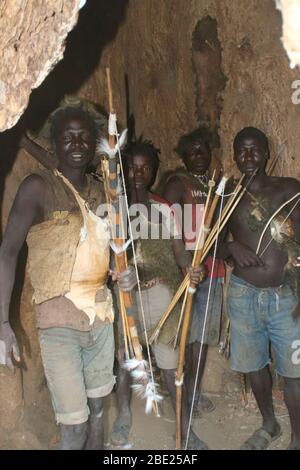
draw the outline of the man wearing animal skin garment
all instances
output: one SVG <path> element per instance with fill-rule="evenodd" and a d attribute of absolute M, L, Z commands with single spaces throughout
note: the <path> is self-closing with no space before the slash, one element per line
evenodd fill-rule
<path fill-rule="evenodd" d="M 0 337 L 6 348 L 6 365 L 13 369 L 12 353 L 17 361 L 19 354 L 16 338 L 9 322 L 9 308 L 18 254 L 26 239 L 28 246 L 28 269 L 34 292 L 34 304 L 43 364 L 57 422 L 60 426 L 61 438 L 56 448 L 60 450 L 103 449 L 103 397 L 111 392 L 115 381 L 113 373 L 114 351 L 113 321 L 114 317 L 111 294 L 106 285 L 109 269 L 109 239 L 107 221 L 95 215 L 96 207 L 104 201 L 103 184 L 86 174 L 86 169 L 94 157 L 98 130 L 94 116 L 80 103 L 66 104 L 54 112 L 50 121 L 51 140 L 58 162 L 56 170 L 46 170 L 30 175 L 21 183 L 11 210 L 0 251 Z M 134 270 L 130 269 L 116 276 L 121 290 L 130 291 L 136 282 Z"/>

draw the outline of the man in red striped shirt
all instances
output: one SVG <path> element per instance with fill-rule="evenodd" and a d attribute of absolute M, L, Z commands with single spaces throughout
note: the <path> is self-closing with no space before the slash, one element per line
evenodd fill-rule
<path fill-rule="evenodd" d="M 213 262 L 213 256 L 209 256 L 205 263 L 208 275 L 205 281 L 198 286 L 195 296 L 193 313 L 191 321 L 189 343 L 186 361 L 189 365 L 189 370 L 185 372 L 188 388 L 189 402 L 192 406 L 192 400 L 198 366 L 199 353 L 200 359 L 198 377 L 194 406 L 194 417 L 200 417 L 202 412 L 209 412 L 214 410 L 214 404 L 200 392 L 200 388 L 205 366 L 208 345 L 217 345 L 219 341 L 222 303 L 222 285 L 225 272 L 223 262 L 217 259 Z M 196 130 L 180 138 L 176 150 L 186 167 L 179 170 L 169 178 L 164 190 L 164 196 L 171 204 L 180 204 L 184 218 L 182 226 L 183 237 L 187 250 L 194 250 L 198 232 L 201 226 L 204 207 L 208 193 L 209 171 L 211 160 L 211 152 L 206 133 L 202 130 Z"/>

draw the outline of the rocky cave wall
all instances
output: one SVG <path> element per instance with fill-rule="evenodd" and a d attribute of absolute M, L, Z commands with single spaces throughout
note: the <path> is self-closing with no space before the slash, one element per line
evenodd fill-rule
<path fill-rule="evenodd" d="M 111 66 L 115 105 L 121 126 L 126 125 L 126 114 L 132 114 L 135 122 L 135 134 L 151 139 L 161 148 L 161 169 L 159 177 L 165 172 L 176 168 L 181 163 L 173 150 L 180 135 L 203 125 L 210 129 L 214 156 L 214 164 L 221 163 L 230 174 L 233 170 L 232 153 L 232 140 L 237 130 L 248 125 L 258 126 L 269 135 L 273 155 L 280 154 L 274 173 L 300 177 L 297 161 L 299 106 L 292 101 L 292 83 L 300 78 L 299 70 L 290 70 L 288 59 L 281 43 L 281 16 L 272 0 L 169 0 L 165 3 L 158 0 L 113 0 L 109 3 L 90 0 L 83 12 L 83 26 L 76 27 L 68 39 L 65 58 L 52 72 L 42 85 L 32 94 L 28 109 L 17 127 L 1 136 L 2 174 L 0 188 L 2 200 L 1 220 L 4 225 L 18 184 L 26 174 L 39 166 L 29 155 L 16 149 L 17 138 L 24 127 L 36 128 L 43 123 L 44 118 L 58 103 L 64 93 L 75 93 L 106 107 L 105 65 Z M 31 307 L 31 289 L 24 267 L 26 256 L 25 251 L 20 262 L 20 286 L 25 281 L 23 292 L 17 289 L 15 296 L 20 322 L 16 320 L 16 327 L 23 341 L 26 367 L 21 377 L 19 371 L 15 376 L 0 367 L 0 395 L 8 399 L 0 401 L 0 415 L 8 418 L 1 421 L 0 435 L 5 436 L 24 415 L 24 401 L 31 413 L 30 430 L 34 433 L 42 421 L 40 409 L 49 417 L 50 403 L 44 382 Z M 228 390 L 236 385 L 235 379 L 228 371 L 228 363 L 213 349 L 210 354 L 206 376 L 206 388 L 212 391 Z M 28 97 L 20 84 L 17 94 L 16 87 L 8 90 L 7 97 L 12 104 L 0 112 L 9 128 L 22 112 Z M 40 73 L 28 74 L 26 66 L 23 70 L 24 88 L 29 92 Z M 45 51 L 55 60 L 56 52 L 45 47 Z M 40 45 L 42 51 L 48 40 L 45 35 Z M 31 442 L 27 445 L 38 448 L 40 444 Z M 18 47 L 24 47 L 21 34 Z M 6 1 L 17 6 L 20 2 Z M 0 6 L 0 25 L 3 20 Z M 130 108 L 126 112 L 126 100 Z"/>
<path fill-rule="evenodd" d="M 0 132 L 13 126 L 22 114 L 27 106 L 31 90 L 39 86 L 55 65 L 63 56 L 65 38 L 77 21 L 80 0 L 30 0 L 25 2 L 21 0 L 2 0 L 0 7 L 0 35 L 1 39 L 0 48 L 1 61 L 0 84 Z"/>
<path fill-rule="evenodd" d="M 212 130 L 218 129 L 220 145 L 218 149 L 214 132 L 215 157 L 220 159 L 228 172 L 233 170 L 232 153 L 232 141 L 235 133 L 243 127 L 250 125 L 259 127 L 269 136 L 273 155 L 280 153 L 281 157 L 274 173 L 300 176 L 300 171 L 296 163 L 298 144 L 298 125 L 300 114 L 300 106 L 292 103 L 292 95 L 296 90 L 292 88 L 292 83 L 300 78 L 299 69 L 291 70 L 288 59 L 281 42 L 282 28 L 281 16 L 273 0 L 222 0 L 190 0 L 146 1 L 130 0 L 126 21 L 120 28 L 116 40 L 106 48 L 96 74 L 102 89 L 101 102 L 106 102 L 105 89 L 104 64 L 111 64 L 116 105 L 122 123 L 126 120 L 126 108 L 124 74 L 128 74 L 131 110 L 134 114 L 136 125 L 136 133 L 152 139 L 162 150 L 162 166 L 164 171 L 175 167 L 180 163 L 173 150 L 180 135 L 204 124 Z"/>

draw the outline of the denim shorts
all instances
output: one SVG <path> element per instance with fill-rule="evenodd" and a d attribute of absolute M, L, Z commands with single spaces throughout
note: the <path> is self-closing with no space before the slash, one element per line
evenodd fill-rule
<path fill-rule="evenodd" d="M 222 286 L 223 282 L 223 278 L 213 278 L 212 281 L 208 305 L 207 302 L 209 291 L 209 287 L 210 279 L 208 278 L 202 283 L 198 285 L 194 300 L 191 322 L 190 326 L 189 343 L 200 342 L 211 345 L 217 345 L 219 341 L 221 319 L 222 303 L 223 291 Z M 205 323 L 205 331 L 203 332 L 206 310 L 207 308 L 207 317 Z"/>
<path fill-rule="evenodd" d="M 114 352 L 114 346 L 113 325 L 104 323 L 88 331 L 80 331 L 63 327 L 55 328 L 39 329 L 39 338 L 43 363 L 57 422 L 68 425 L 79 424 L 87 421 L 89 412 L 87 398 L 104 397 L 112 391 L 115 381 L 113 374 Z"/>
<path fill-rule="evenodd" d="M 300 378 L 300 362 L 299 358 L 300 342 L 300 318 L 295 319 L 292 314 L 298 300 L 288 285 L 272 288 L 258 288 L 232 274 L 228 290 L 228 314 L 231 324 L 231 366 L 233 370 L 247 373 L 262 370 L 270 361 L 270 342 L 274 356 L 276 371 L 282 376 L 292 378 Z"/>

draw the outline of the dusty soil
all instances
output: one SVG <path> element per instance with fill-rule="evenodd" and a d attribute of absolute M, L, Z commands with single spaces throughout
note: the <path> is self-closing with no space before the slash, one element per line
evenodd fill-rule
<path fill-rule="evenodd" d="M 261 421 L 259 413 L 253 397 L 248 393 L 248 405 L 245 404 L 239 391 L 225 394 L 217 394 L 209 393 L 205 394 L 214 402 L 216 407 L 214 411 L 193 421 L 193 428 L 200 438 L 208 444 L 210 449 L 217 450 L 229 449 L 237 450 L 241 445 L 256 429 L 260 427 Z M 160 450 L 171 450 L 175 448 L 175 418 L 169 397 L 165 396 L 160 409 L 161 417 L 157 418 L 152 414 L 147 416 L 144 411 L 144 402 L 136 397 L 132 399 L 133 422 L 128 448 L 133 449 Z M 47 414 L 43 415 L 40 410 L 32 408 L 13 432 L 9 433 L 5 439 L 0 444 L 0 449 L 30 449 L 41 450 L 51 448 L 58 438 L 58 430 L 54 422 L 54 417 Z M 274 392 L 274 401 L 277 418 L 282 428 L 282 436 L 269 447 L 273 450 L 285 450 L 289 443 L 290 430 L 287 410 L 283 402 L 281 392 Z M 106 448 L 118 450 L 109 443 L 109 434 L 117 412 L 115 395 L 113 392 L 105 401 L 105 436 Z"/>
<path fill-rule="evenodd" d="M 253 398 L 249 396 L 249 403 L 245 406 L 239 392 L 228 394 L 207 394 L 217 407 L 214 411 L 194 421 L 193 427 L 198 436 L 208 444 L 211 450 L 237 450 L 242 444 L 261 424 L 260 416 Z M 163 450 L 174 449 L 175 417 L 168 397 L 166 397 L 161 408 L 161 417 L 157 419 L 154 415 L 148 416 L 144 415 L 143 401 L 133 398 L 133 425 L 130 437 L 131 449 Z M 274 398 L 276 416 L 282 428 L 282 436 L 269 447 L 273 450 L 285 450 L 289 443 L 289 422 L 287 410 L 279 393 Z M 106 427 L 111 429 L 112 422 L 117 413 L 113 394 L 107 402 L 108 408 Z M 107 438 L 107 447 L 113 449 Z"/>

